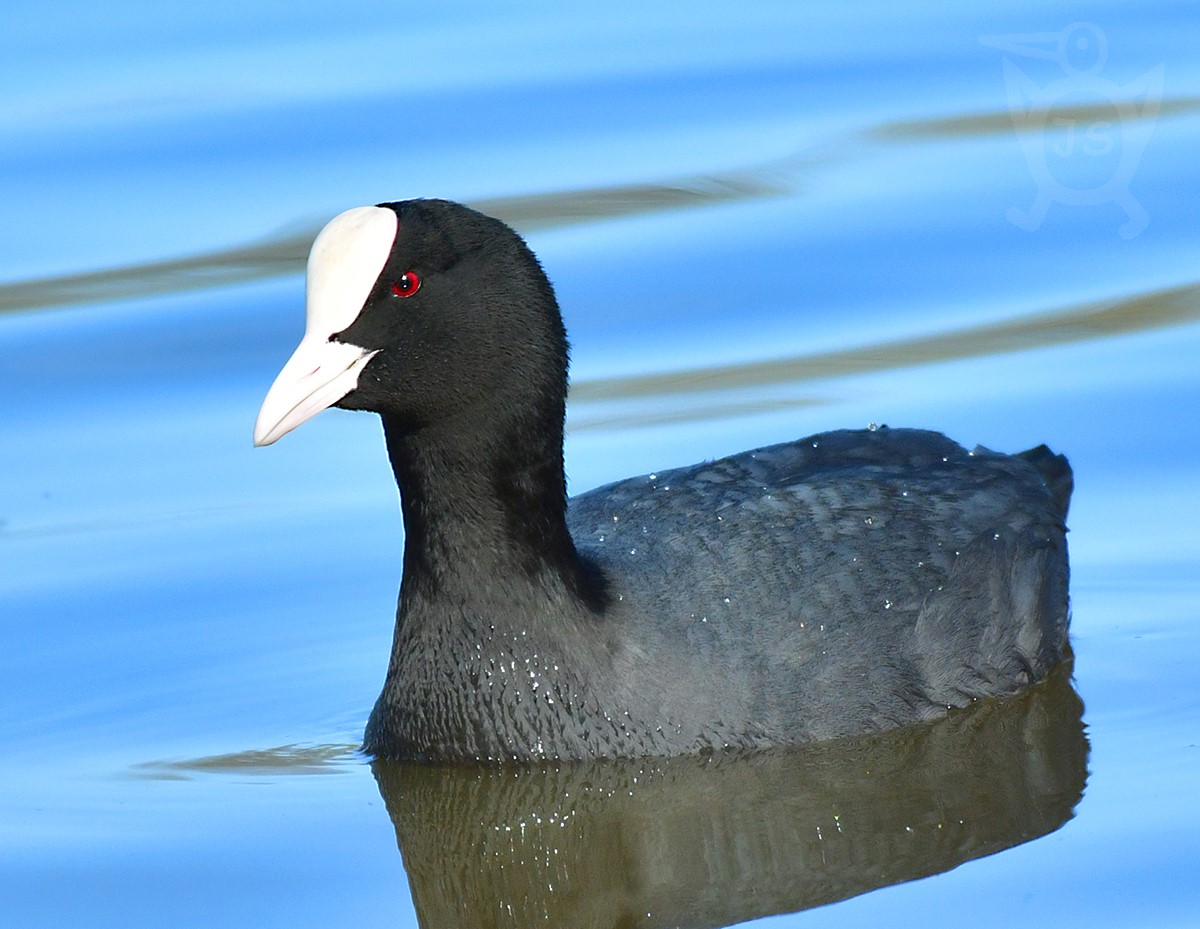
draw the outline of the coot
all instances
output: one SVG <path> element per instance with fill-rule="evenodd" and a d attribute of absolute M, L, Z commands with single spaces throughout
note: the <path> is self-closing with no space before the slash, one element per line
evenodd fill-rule
<path fill-rule="evenodd" d="M 416 200 L 352 209 L 331 220 L 314 242 L 307 269 L 307 332 L 263 401 L 254 443 L 268 445 L 328 405 L 380 413 L 406 529 L 403 574 L 387 680 L 366 727 L 364 750 L 387 758 L 448 762 L 647 756 L 772 747 L 916 723 L 981 698 L 1011 693 L 1045 676 L 1068 652 L 1068 567 L 1064 523 L 1072 482 L 1068 463 L 1043 446 L 1014 456 L 963 448 L 938 433 L 904 429 L 839 431 L 623 481 L 566 500 L 562 452 L 568 353 L 566 335 L 552 287 L 526 243 L 504 223 L 452 202 Z"/>

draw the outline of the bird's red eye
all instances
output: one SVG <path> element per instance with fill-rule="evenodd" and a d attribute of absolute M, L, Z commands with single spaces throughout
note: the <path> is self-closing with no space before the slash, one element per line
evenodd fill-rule
<path fill-rule="evenodd" d="M 416 293 L 419 288 L 421 283 L 420 278 L 414 271 L 408 271 L 403 274 L 393 283 L 392 288 L 393 294 L 399 297 L 409 297 Z"/>

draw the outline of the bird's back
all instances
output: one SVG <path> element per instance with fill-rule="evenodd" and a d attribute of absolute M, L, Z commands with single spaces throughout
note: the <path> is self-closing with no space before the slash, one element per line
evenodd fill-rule
<path fill-rule="evenodd" d="M 827 433 L 707 463 L 619 482 L 573 498 L 568 517 L 577 546 L 608 578 L 617 703 L 671 719 L 680 742 L 763 745 L 842 735 L 912 722 L 980 697 L 1011 692 L 1047 674 L 1067 653 L 1067 565 L 1064 518 L 1071 473 L 1064 459 L 1042 448 L 1017 456 L 965 449 L 936 432 L 883 429 Z"/>

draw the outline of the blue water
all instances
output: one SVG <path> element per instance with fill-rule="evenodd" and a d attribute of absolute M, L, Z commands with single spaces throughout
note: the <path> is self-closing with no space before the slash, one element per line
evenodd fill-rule
<path fill-rule="evenodd" d="M 386 667 L 402 543 L 394 490 L 374 417 L 329 411 L 266 451 L 249 445 L 257 405 L 303 328 L 302 256 L 316 227 L 348 206 L 419 195 L 459 198 L 508 218 L 526 233 L 557 287 L 574 347 L 567 463 L 572 490 L 826 429 L 875 423 L 939 428 L 962 442 L 1012 451 L 1045 441 L 1072 458 L 1077 482 L 1071 517 L 1074 672 L 1091 749 L 1086 789 L 1071 818 L 1045 836 L 946 871 L 763 924 L 821 926 L 1195 925 L 1200 844 L 1200 457 L 1200 196 L 1195 167 L 1200 134 L 1200 21 L 1187 3 L 981 4 L 950 14 L 939 5 L 611 4 L 601 12 L 552 5 L 208 4 L 176 9 L 121 1 L 105 6 L 55 2 L 9 12 L 0 31 L 0 436 L 0 924 L 18 926 L 417 925 L 406 867 L 371 767 L 353 749 Z"/>

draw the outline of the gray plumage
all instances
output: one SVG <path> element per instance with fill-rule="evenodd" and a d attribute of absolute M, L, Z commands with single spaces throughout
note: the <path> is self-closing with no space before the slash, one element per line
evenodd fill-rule
<path fill-rule="evenodd" d="M 562 448 L 568 357 L 566 335 L 552 287 L 526 243 L 501 222 L 446 201 L 406 201 L 346 211 L 322 231 L 310 262 L 309 324 L 305 339 L 268 394 L 255 436 L 269 443 L 328 403 L 380 413 L 407 534 L 400 599 L 386 682 L 367 726 L 364 748 L 387 758 L 447 761 L 665 755 L 792 744 L 915 723 L 982 697 L 1007 694 L 1046 675 L 1067 653 L 1067 561 L 1064 520 L 1072 482 L 1067 463 L 1043 447 L 1017 456 L 965 450 L 936 433 L 885 429 L 828 433 L 703 464 L 627 480 L 566 500 Z"/>
<path fill-rule="evenodd" d="M 426 604 L 418 597 L 400 608 L 425 635 L 400 643 L 371 727 L 374 732 L 406 733 L 419 758 L 449 761 L 462 751 L 442 745 L 435 733 L 452 732 L 467 757 L 488 760 L 684 754 L 729 748 L 762 748 L 854 734 L 928 720 L 979 698 L 1008 694 L 1045 676 L 1066 655 L 1068 618 L 1065 516 L 1050 487 L 1071 480 L 1066 460 L 1040 449 L 1018 456 L 966 450 L 936 432 L 883 429 L 828 433 L 703 464 L 620 481 L 571 499 L 567 519 L 577 550 L 607 578 L 606 603 L 599 611 L 586 607 L 549 573 L 527 588 L 517 567 L 483 573 L 518 578 L 517 583 L 482 586 L 468 594 L 452 622 L 420 622 Z"/>

